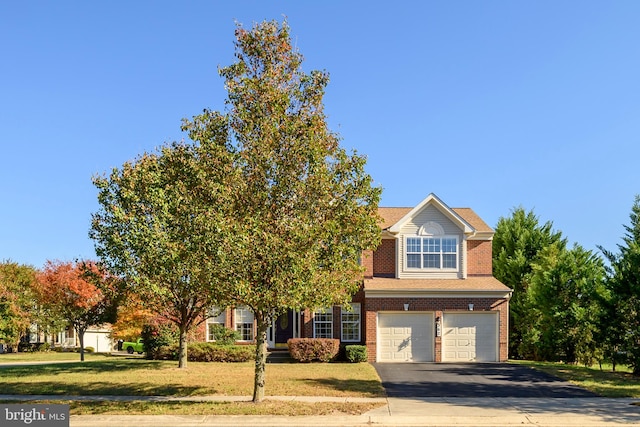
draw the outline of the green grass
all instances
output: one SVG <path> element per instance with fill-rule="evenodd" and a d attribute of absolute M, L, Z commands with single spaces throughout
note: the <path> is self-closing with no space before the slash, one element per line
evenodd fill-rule
<path fill-rule="evenodd" d="M 186 369 L 178 369 L 175 361 L 154 361 L 116 357 L 108 357 L 100 360 L 59 364 L 16 366 L 0 368 L 0 379 L 3 394 L 99 395 L 170 396 L 226 395 L 252 395 L 254 362 L 241 363 L 189 362 Z M 267 378 L 266 394 L 283 396 L 304 395 L 350 397 L 379 397 L 385 394 L 374 367 L 366 363 L 356 364 L 339 363 L 331 364 L 268 364 L 266 372 Z"/>
<path fill-rule="evenodd" d="M 251 396 L 253 392 L 253 379 L 254 363 L 207 363 L 189 362 L 187 369 L 178 369 L 175 361 L 150 361 L 139 358 L 92 355 L 85 362 L 55 363 L 44 365 L 21 365 L 0 367 L 1 394 L 34 395 L 60 395 L 63 400 L 57 402 L 66 403 L 62 396 L 87 395 L 128 396 L 199 396 L 203 395 L 242 396 Z M 343 363 L 322 364 L 277 363 L 267 365 L 266 401 L 259 405 L 248 402 L 156 402 L 70 401 L 72 414 L 187 414 L 220 415 L 295 415 L 360 414 L 381 405 L 381 403 L 310 403 L 279 401 L 268 401 L 268 396 L 384 397 L 385 393 L 375 369 L 368 363 L 353 364 Z M 14 358 L 10 359 L 0 356 L 0 362 L 27 362 L 36 361 L 31 356 L 26 359 Z M 48 353 L 39 358 L 51 361 L 67 360 Z"/>
<path fill-rule="evenodd" d="M 358 415 L 384 405 L 384 403 L 375 402 L 367 403 L 349 403 L 327 402 L 312 403 L 281 401 L 271 401 L 267 399 L 258 405 L 250 402 L 193 402 L 189 401 L 177 402 L 150 402 L 136 401 L 132 402 L 90 401 L 30 401 L 30 403 L 56 404 L 69 404 L 71 415 L 220 415 L 265 415 L 279 416 L 336 415 Z M 16 401 L 0 401 L 0 403 L 16 403 Z"/>
<path fill-rule="evenodd" d="M 80 361 L 80 354 L 73 352 L 57 352 L 51 351 L 49 352 L 31 352 L 9 353 L 4 353 L 0 354 L 0 364 L 5 363 L 36 362 L 57 361 Z M 98 353 L 85 353 L 85 360 L 103 360 L 112 356 L 109 355 Z"/>
<path fill-rule="evenodd" d="M 640 398 L 640 377 L 633 376 L 627 368 L 623 366 L 616 366 L 616 372 L 611 371 L 611 366 L 603 365 L 602 371 L 599 366 L 588 367 L 561 363 L 524 361 L 512 361 L 515 363 L 526 365 L 566 380 L 581 387 L 594 392 L 601 396 L 614 398 L 625 397 Z"/>

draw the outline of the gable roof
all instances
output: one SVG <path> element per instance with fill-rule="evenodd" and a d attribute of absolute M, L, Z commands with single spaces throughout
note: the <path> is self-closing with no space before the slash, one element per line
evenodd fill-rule
<path fill-rule="evenodd" d="M 435 194 L 431 193 L 420 203 L 388 229 L 389 232 L 394 233 L 398 233 L 404 225 L 423 210 L 426 206 L 433 206 L 446 216 L 466 234 L 472 234 L 475 230 L 471 225 L 440 200 Z"/>
<path fill-rule="evenodd" d="M 384 231 L 390 227 L 395 224 L 403 217 L 413 209 L 409 207 L 379 207 L 378 210 L 379 215 L 381 216 L 383 220 L 380 226 Z"/>
<path fill-rule="evenodd" d="M 425 207 L 433 202 L 437 208 L 455 222 L 457 222 L 466 233 L 474 233 L 488 235 L 492 235 L 494 230 L 490 227 L 470 208 L 450 208 L 432 193 L 418 205 L 414 208 L 406 207 L 378 207 L 378 213 L 382 219 L 381 228 L 386 231 L 396 232 L 408 221 Z"/>

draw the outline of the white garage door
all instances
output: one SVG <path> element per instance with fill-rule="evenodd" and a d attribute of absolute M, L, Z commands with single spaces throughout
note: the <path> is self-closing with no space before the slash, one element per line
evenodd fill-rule
<path fill-rule="evenodd" d="M 433 354 L 434 344 L 433 338 L 434 334 L 434 325 L 433 314 L 429 313 L 378 313 L 378 362 L 430 362 L 434 360 Z"/>
<path fill-rule="evenodd" d="M 452 362 L 472 361 L 477 362 L 493 362 L 498 361 L 498 312 L 490 313 L 444 313 L 443 318 L 443 361 Z"/>

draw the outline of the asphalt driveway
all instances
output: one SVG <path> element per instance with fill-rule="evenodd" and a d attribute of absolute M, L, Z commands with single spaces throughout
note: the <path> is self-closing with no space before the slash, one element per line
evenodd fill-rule
<path fill-rule="evenodd" d="M 456 397 L 463 398 L 496 397 L 558 398 L 597 397 L 597 395 L 551 375 L 521 365 L 502 363 L 449 364 L 443 363 L 375 363 L 374 366 L 389 397 Z"/>

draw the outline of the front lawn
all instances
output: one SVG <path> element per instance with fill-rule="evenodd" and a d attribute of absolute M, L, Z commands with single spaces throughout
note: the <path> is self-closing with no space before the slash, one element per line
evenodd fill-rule
<path fill-rule="evenodd" d="M 221 395 L 252 396 L 254 362 L 237 363 L 189 362 L 187 369 L 178 369 L 175 361 L 154 361 L 116 357 L 107 357 L 100 360 L 60 364 L 17 366 L 7 366 L 0 369 L 0 380 L 3 394 L 106 395 L 123 395 L 142 396 L 149 395 L 172 396 Z M 385 394 L 374 368 L 369 364 L 333 363 L 329 364 L 317 363 L 303 364 L 297 363 L 267 364 L 266 395 L 295 396 L 379 397 Z"/>
<path fill-rule="evenodd" d="M 0 382 L 2 386 L 1 394 L 38 395 L 186 396 L 218 395 L 231 396 L 252 396 L 254 363 L 210 363 L 189 362 L 187 369 L 178 369 L 175 361 L 153 361 L 137 358 L 98 356 L 88 361 L 72 363 L 40 365 L 5 366 L 0 368 Z M 375 369 L 368 363 L 351 364 L 347 363 L 276 363 L 267 365 L 266 396 L 275 396 L 383 397 L 385 393 Z M 85 402 L 71 401 L 72 413 L 77 414 L 97 413 L 124 414 L 188 413 L 193 414 L 269 414 L 298 415 L 336 413 L 361 413 L 381 405 L 368 403 L 323 403 L 309 404 L 297 402 L 265 402 L 264 406 L 245 402 Z M 4 357 L 0 357 L 0 364 L 4 361 Z"/>
<path fill-rule="evenodd" d="M 613 398 L 626 397 L 640 398 L 640 377 L 635 377 L 623 366 L 616 367 L 616 372 L 612 371 L 610 366 L 603 366 L 602 371 L 598 366 L 586 367 L 578 365 L 573 365 L 561 363 L 524 361 L 511 361 L 515 363 L 526 365 L 566 380 L 581 387 L 594 392 L 604 397 L 609 397 Z"/>

